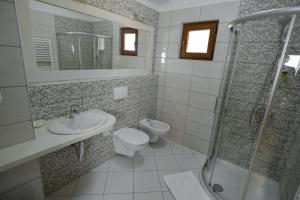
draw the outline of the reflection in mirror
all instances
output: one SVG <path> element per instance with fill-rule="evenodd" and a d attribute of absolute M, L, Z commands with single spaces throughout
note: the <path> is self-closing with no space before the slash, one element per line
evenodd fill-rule
<path fill-rule="evenodd" d="M 103 19 L 98 18 L 58 7 L 35 1 L 31 1 L 31 16 L 33 44 L 37 62 L 36 71 L 71 70 L 108 69 L 128 68 L 143 69 L 145 66 L 147 51 L 149 51 L 149 41 L 150 33 L 143 30 L 136 30 L 136 34 L 127 36 L 135 36 L 127 39 L 126 47 L 131 49 L 128 51 L 135 54 L 122 54 L 120 32 L 126 26 L 118 23 Z"/>

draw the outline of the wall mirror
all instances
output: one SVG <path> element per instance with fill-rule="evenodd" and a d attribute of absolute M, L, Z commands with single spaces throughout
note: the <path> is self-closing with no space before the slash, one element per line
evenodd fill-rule
<path fill-rule="evenodd" d="M 29 82 L 33 82 L 63 80 L 95 78 L 114 76 L 138 75 L 140 74 L 151 73 L 153 44 L 153 32 L 154 28 L 141 23 L 106 11 L 101 9 L 77 2 L 69 0 L 56 1 L 40 0 L 26 0 L 28 4 L 28 8 L 27 12 L 30 17 L 25 21 L 26 17 L 24 14 L 24 2 L 17 6 L 17 15 L 24 15 L 19 17 L 23 25 L 30 25 L 31 31 L 21 30 L 21 35 L 22 49 L 32 49 L 33 62 L 30 67 L 25 64 L 26 74 Z M 123 30 L 134 30 L 135 34 L 130 37 L 123 37 Z M 129 44 L 130 49 L 124 54 L 123 44 Z M 25 19 L 21 18 L 25 16 Z"/>

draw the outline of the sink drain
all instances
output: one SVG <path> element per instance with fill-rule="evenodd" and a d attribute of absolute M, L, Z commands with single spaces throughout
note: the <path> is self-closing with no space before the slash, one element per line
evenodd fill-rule
<path fill-rule="evenodd" d="M 220 184 L 213 184 L 212 188 L 214 192 L 219 192 L 217 193 L 223 192 L 224 189 L 223 188 Z"/>

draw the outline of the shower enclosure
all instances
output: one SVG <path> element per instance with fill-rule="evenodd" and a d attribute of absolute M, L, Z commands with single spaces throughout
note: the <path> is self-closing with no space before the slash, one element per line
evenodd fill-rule
<path fill-rule="evenodd" d="M 224 74 L 215 111 L 215 119 L 212 138 L 207 159 L 201 173 L 201 180 L 204 187 L 213 199 L 234 200 L 294 200 L 300 180 L 300 75 L 298 71 L 300 67 L 300 18 L 300 7 L 294 7 L 269 10 L 236 19 L 230 24 L 231 38 Z"/>
<path fill-rule="evenodd" d="M 56 33 L 58 53 L 59 70 L 63 70 L 100 69 L 112 69 L 112 37 L 97 34 L 81 32 L 64 32 L 60 33 Z"/>

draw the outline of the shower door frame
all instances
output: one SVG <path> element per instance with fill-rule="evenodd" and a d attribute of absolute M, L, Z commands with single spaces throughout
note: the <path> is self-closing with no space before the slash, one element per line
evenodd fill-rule
<path fill-rule="evenodd" d="M 227 54 L 226 63 L 221 84 L 221 89 L 219 92 L 219 97 L 222 99 L 217 99 L 215 110 L 215 118 L 213 128 L 212 135 L 209 146 L 209 149 L 206 161 L 201 171 L 200 177 L 201 183 L 204 188 L 210 197 L 217 200 L 223 200 L 222 197 L 215 193 L 211 187 L 211 180 L 213 176 L 215 166 L 217 149 L 215 149 L 220 128 L 218 123 L 222 122 L 222 116 L 223 112 L 226 107 L 227 102 L 229 95 L 231 85 L 232 77 L 233 76 L 236 64 L 236 55 L 238 55 L 238 49 L 234 56 L 235 60 L 231 70 L 231 74 L 228 74 L 231 59 L 231 55 L 233 47 L 233 40 L 236 29 L 235 30 L 236 25 L 244 23 L 248 21 L 253 21 L 272 17 L 287 16 L 292 16 L 291 20 L 290 20 L 288 32 L 285 39 L 284 45 L 279 61 L 278 61 L 276 73 L 272 87 L 269 97 L 265 113 L 259 129 L 257 138 L 255 142 L 254 152 L 251 157 L 251 161 L 249 169 L 249 172 L 243 192 L 240 198 L 242 200 L 246 197 L 250 180 L 254 165 L 257 152 L 269 113 L 273 98 L 274 93 L 277 87 L 280 74 L 283 64 L 286 52 L 294 25 L 296 18 L 297 14 L 300 14 L 300 6 L 298 7 L 284 8 L 276 9 L 255 13 L 248 16 L 239 18 L 233 21 L 229 24 L 229 28 L 231 31 L 230 48 Z M 207 168 L 213 168 L 209 175 L 209 180 L 207 181 L 205 175 Z M 239 48 L 239 43 L 241 38 L 240 34 L 238 40 L 237 48 Z M 228 88 L 226 95 L 225 93 L 227 84 Z M 228 83 L 226 82 L 231 81 Z"/>

